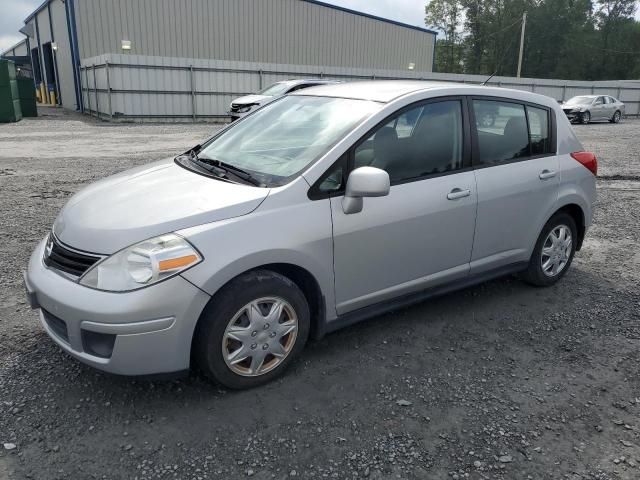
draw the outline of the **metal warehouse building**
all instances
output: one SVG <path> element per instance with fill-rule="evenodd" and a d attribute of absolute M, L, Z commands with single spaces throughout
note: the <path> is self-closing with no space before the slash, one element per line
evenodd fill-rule
<path fill-rule="evenodd" d="M 237 95 L 253 92 L 273 81 L 300 76 L 323 76 L 339 78 L 355 78 L 388 74 L 432 72 L 436 32 L 310 0 L 47 0 L 27 18 L 21 32 L 26 35 L 25 41 L 2 55 L 30 55 L 35 82 L 44 102 L 53 100 L 67 108 L 85 111 L 107 118 L 208 118 L 223 117 L 230 100 Z"/>

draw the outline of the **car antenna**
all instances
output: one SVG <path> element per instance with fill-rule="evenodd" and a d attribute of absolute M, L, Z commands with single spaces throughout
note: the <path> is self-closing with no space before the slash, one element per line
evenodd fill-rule
<path fill-rule="evenodd" d="M 497 70 L 489 76 L 485 81 L 481 83 L 481 86 L 485 86 L 489 80 L 490 80 L 496 75 L 497 71 Z"/>

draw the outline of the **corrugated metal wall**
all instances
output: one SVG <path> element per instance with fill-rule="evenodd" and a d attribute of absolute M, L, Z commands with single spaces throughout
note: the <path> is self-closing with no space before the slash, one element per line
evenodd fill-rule
<path fill-rule="evenodd" d="M 479 83 L 486 80 L 486 76 L 448 74 L 399 70 L 365 69 L 322 66 L 311 66 L 178 58 L 170 58 L 115 54 L 110 54 L 82 60 L 82 80 L 85 111 L 98 112 L 100 117 L 117 120 L 151 120 L 190 121 L 208 119 L 226 119 L 226 113 L 232 98 L 254 92 L 275 81 L 293 78 L 323 77 L 347 80 L 404 78 Z M 619 98 L 626 103 L 627 114 L 640 115 L 640 85 L 618 82 L 593 82 L 505 77 L 494 77 L 489 84 L 540 93 L 562 101 L 578 94 L 604 94 Z"/>
<path fill-rule="evenodd" d="M 418 71 L 432 71 L 435 35 L 418 29 L 409 28 L 301 0 L 79 0 L 76 4 L 77 23 L 81 58 L 121 52 L 121 40 L 131 40 L 133 54 L 172 57 L 196 58 L 289 64 L 389 69 L 403 70 L 413 63 Z"/>
<path fill-rule="evenodd" d="M 24 56 L 28 55 L 28 52 L 26 43 L 26 39 L 25 39 L 7 50 L 0 53 L 0 56 Z"/>
<path fill-rule="evenodd" d="M 58 48 L 55 57 L 57 64 L 58 84 L 61 104 L 66 108 L 77 109 L 73 76 L 73 66 L 68 35 L 68 29 L 65 12 L 65 6 L 62 0 L 52 0 L 47 8 L 43 8 L 28 22 L 32 27 L 33 35 L 30 39 L 31 49 L 39 47 L 37 31 L 39 34 L 40 47 L 47 42 L 56 41 Z M 44 82 L 48 84 L 53 80 L 47 77 L 46 69 L 41 68 Z M 43 55 L 40 51 L 40 60 L 43 65 Z M 36 31 L 36 19 L 38 28 Z M 48 17 L 51 11 L 51 18 Z"/>

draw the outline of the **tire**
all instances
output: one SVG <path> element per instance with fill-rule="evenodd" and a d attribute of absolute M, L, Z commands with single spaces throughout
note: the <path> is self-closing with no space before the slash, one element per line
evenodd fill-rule
<path fill-rule="evenodd" d="M 580 123 L 585 124 L 585 125 L 590 123 L 591 117 L 590 112 L 588 111 L 586 111 L 580 115 Z"/>
<path fill-rule="evenodd" d="M 554 215 L 544 226 L 538 238 L 527 268 L 521 275 L 526 282 L 536 286 L 551 286 L 560 280 L 566 273 L 570 267 L 574 256 L 577 244 L 577 230 L 575 222 L 569 214 L 561 212 Z M 558 239 L 563 237 L 557 234 L 563 231 L 571 236 L 570 241 L 564 245 L 553 246 L 554 242 L 551 237 L 552 231 Z M 550 264 L 550 269 L 544 267 Z M 565 237 L 565 242 L 570 239 Z M 558 259 L 557 263 L 552 260 Z M 546 262 L 551 260 L 551 264 Z M 557 267 L 557 271 L 552 270 Z"/>
<path fill-rule="evenodd" d="M 618 109 L 614 114 L 612 118 L 610 120 L 611 123 L 615 123 L 616 124 L 620 122 L 621 118 L 621 113 Z"/>
<path fill-rule="evenodd" d="M 209 301 L 200 318 L 194 334 L 192 349 L 194 363 L 209 378 L 229 388 L 236 389 L 247 389 L 267 383 L 280 376 L 303 349 L 309 335 L 310 325 L 310 311 L 305 296 L 296 284 L 286 277 L 270 270 L 256 270 L 241 275 L 228 284 Z M 278 316 L 268 316 L 276 304 L 282 305 Z M 290 328 L 290 333 L 282 334 Z M 245 355 L 246 359 L 238 362 Z M 291 329 L 295 323 L 296 329 Z"/>

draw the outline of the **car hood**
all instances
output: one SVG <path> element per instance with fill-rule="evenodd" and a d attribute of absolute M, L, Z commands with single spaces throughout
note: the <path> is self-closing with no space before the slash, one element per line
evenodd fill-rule
<path fill-rule="evenodd" d="M 102 254 L 110 254 L 140 241 L 166 233 L 193 226 L 245 215 L 256 209 L 269 193 L 269 189 L 231 183 L 204 176 L 188 170 L 178 165 L 171 159 L 167 159 L 120 173 L 89 185 L 73 196 L 61 211 L 54 224 L 54 233 L 63 243 L 81 250 Z"/>
<path fill-rule="evenodd" d="M 577 104 L 564 103 L 560 106 L 564 109 L 577 109 L 586 108 L 590 106 L 591 105 Z"/>
<path fill-rule="evenodd" d="M 243 105 L 259 103 L 260 104 L 266 103 L 274 99 L 270 96 L 252 94 L 254 95 L 249 95 L 237 98 L 232 101 L 232 104 L 238 104 Z"/>

